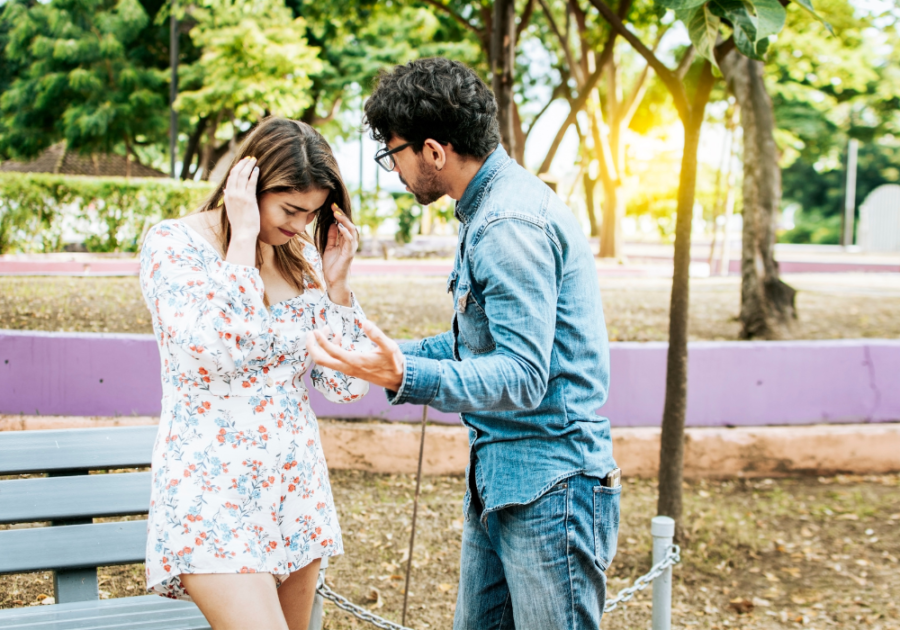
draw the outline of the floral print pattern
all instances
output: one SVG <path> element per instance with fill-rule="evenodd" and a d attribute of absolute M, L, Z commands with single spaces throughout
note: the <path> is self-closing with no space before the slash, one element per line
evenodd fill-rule
<path fill-rule="evenodd" d="M 148 591 L 173 598 L 190 599 L 179 577 L 184 573 L 272 573 L 279 581 L 318 558 L 342 554 L 342 542 L 317 425 L 302 376 L 311 366 L 305 341 L 307 331 L 327 326 L 341 334 L 341 346 L 350 352 L 372 348 L 360 327 L 364 315 L 354 298 L 351 307 L 336 306 L 311 280 L 302 295 L 266 308 L 263 285 L 257 269 L 226 262 L 206 240 L 181 221 L 163 221 L 149 232 L 141 253 L 141 284 L 160 349 L 163 392 L 160 426 L 152 458 L 152 489 L 148 523 L 146 570 Z M 353 402 L 367 393 L 368 383 L 315 365 L 309 375 L 314 386 L 333 402 Z M 321 261 L 314 245 L 307 245 L 303 253 L 322 278 Z"/>

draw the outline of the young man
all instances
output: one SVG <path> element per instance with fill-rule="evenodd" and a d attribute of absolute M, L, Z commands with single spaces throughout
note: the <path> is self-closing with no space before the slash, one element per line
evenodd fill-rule
<path fill-rule="evenodd" d="M 382 167 L 395 172 L 420 203 L 429 204 L 446 194 L 455 200 L 460 227 L 456 263 L 447 283 L 455 306 L 451 332 L 398 346 L 369 321 L 363 327 L 379 350 L 366 354 L 347 354 L 320 333 L 311 334 L 308 345 L 315 362 L 386 387 L 391 404 L 413 403 L 459 413 L 471 436 L 460 579 L 454 630 L 506 629 L 557 630 L 598 628 L 606 595 L 605 571 L 616 552 L 620 488 L 611 446 L 609 421 L 596 413 L 606 400 L 609 380 L 608 344 L 594 259 L 579 223 L 562 202 L 543 182 L 510 159 L 499 143 L 496 101 L 487 86 L 465 65 L 439 58 L 414 61 L 384 74 L 364 110 L 373 137 L 386 145 L 375 158 Z"/>

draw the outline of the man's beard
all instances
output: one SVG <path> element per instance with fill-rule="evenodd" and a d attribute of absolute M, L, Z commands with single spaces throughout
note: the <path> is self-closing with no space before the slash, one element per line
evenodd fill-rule
<path fill-rule="evenodd" d="M 407 186 L 415 197 L 416 202 L 424 206 L 435 202 L 446 194 L 442 187 L 436 172 L 430 169 L 420 162 L 418 165 L 418 178 L 415 188 L 405 181 L 402 176 L 400 178 L 402 183 Z"/>

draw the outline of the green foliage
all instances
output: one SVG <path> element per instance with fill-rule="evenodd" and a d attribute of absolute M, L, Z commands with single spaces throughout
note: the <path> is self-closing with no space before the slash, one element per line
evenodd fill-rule
<path fill-rule="evenodd" d="M 794 228 L 779 234 L 779 242 L 829 244 L 839 244 L 842 226 L 841 219 L 844 209 L 844 200 L 846 171 L 843 165 L 846 157 L 842 156 L 833 167 L 819 171 L 806 160 L 799 159 L 783 171 L 784 204 L 795 204 Z M 858 158 L 856 204 L 858 208 L 869 194 L 880 185 L 900 182 L 900 139 L 884 138 L 877 142 L 861 145 Z"/>
<path fill-rule="evenodd" d="M 0 173 L 0 254 L 14 252 L 52 252 L 61 250 L 64 234 L 83 241 L 90 252 L 137 252 L 143 236 L 148 228 L 161 220 L 181 216 L 193 210 L 212 189 L 209 185 L 190 182 L 175 182 L 165 179 L 88 178 L 41 174 Z"/>
<path fill-rule="evenodd" d="M 21 68 L 0 99 L 0 152 L 13 156 L 30 157 L 57 141 L 64 138 L 72 149 L 111 152 L 122 144 L 128 152 L 135 143 L 160 141 L 167 127 L 165 100 L 165 72 L 141 64 L 136 57 L 137 45 L 150 20 L 138 0 L 52 0 L 48 4 L 14 2 L 5 7 L 2 17 L 4 28 L 8 29 L 4 57 Z"/>
<path fill-rule="evenodd" d="M 413 228 L 420 216 L 423 209 L 417 204 L 413 195 L 407 194 L 396 194 L 394 198 L 396 205 L 396 216 L 398 223 L 398 230 L 395 236 L 395 240 L 399 243 L 405 244 L 411 242 L 413 237 Z"/>
<path fill-rule="evenodd" d="M 818 0 L 817 5 L 835 27 L 834 37 L 799 6 L 789 5 L 787 23 L 770 58 L 767 86 L 773 98 L 778 129 L 776 135 L 782 154 L 784 206 L 796 206 L 793 229 L 779 235 L 780 241 L 800 243 L 835 243 L 839 241 L 844 200 L 846 149 L 850 136 L 861 140 L 857 178 L 857 207 L 877 185 L 897 182 L 900 177 L 900 115 L 900 37 L 897 20 L 865 13 L 846 0 Z M 874 38 L 872 29 L 877 18 L 879 22 L 878 36 Z"/>
<path fill-rule="evenodd" d="M 226 111 L 241 120 L 253 123 L 269 113 L 294 118 L 299 117 L 311 102 L 307 92 L 312 84 L 309 75 L 321 71 L 321 65 L 316 56 L 317 50 L 308 45 L 305 37 L 306 25 L 301 18 L 293 19 L 287 7 L 277 0 L 206 0 L 191 14 L 198 24 L 189 32 L 193 43 L 203 51 L 199 60 L 181 69 L 183 81 L 199 86 L 181 93 L 176 104 L 177 109 L 193 115 L 206 116 Z"/>
<path fill-rule="evenodd" d="M 717 65 L 713 51 L 720 34 L 720 25 L 724 24 L 730 28 L 737 49 L 748 58 L 762 60 L 770 43 L 769 37 L 778 35 L 783 29 L 786 19 L 786 10 L 778 0 L 657 0 L 659 5 L 675 11 L 676 18 L 684 23 L 698 54 Z M 809 0 L 802 0 L 800 5 L 819 20 Z"/>

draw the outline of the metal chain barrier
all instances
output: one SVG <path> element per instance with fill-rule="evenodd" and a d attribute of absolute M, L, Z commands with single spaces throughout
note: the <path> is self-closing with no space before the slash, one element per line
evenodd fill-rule
<path fill-rule="evenodd" d="M 619 605 L 632 599 L 638 592 L 647 588 L 658 577 L 670 567 L 680 562 L 680 547 L 676 545 L 670 545 L 665 558 L 651 568 L 649 572 L 637 579 L 633 585 L 620 591 L 615 598 L 606 602 L 604 609 L 605 614 L 615 610 Z M 354 604 L 342 596 L 336 593 L 322 581 L 319 585 L 317 591 L 323 598 L 332 602 L 339 608 L 351 614 L 360 620 L 365 621 L 383 630 L 412 630 L 409 628 L 386 620 L 372 613 L 368 610 Z"/>
<path fill-rule="evenodd" d="M 615 598 L 607 601 L 604 607 L 604 613 L 611 612 L 621 604 L 630 600 L 640 591 L 645 589 L 668 568 L 680 562 L 680 547 L 674 544 L 669 547 L 666 557 L 660 562 L 653 566 L 649 572 L 637 579 L 633 585 L 620 591 Z"/>
<path fill-rule="evenodd" d="M 342 596 L 336 593 L 329 587 L 323 583 L 318 587 L 317 591 L 323 598 L 332 602 L 339 608 L 349 613 L 360 620 L 368 622 L 378 628 L 385 630 L 412 630 L 409 628 L 386 620 L 372 613 L 368 610 L 354 604 Z"/>

